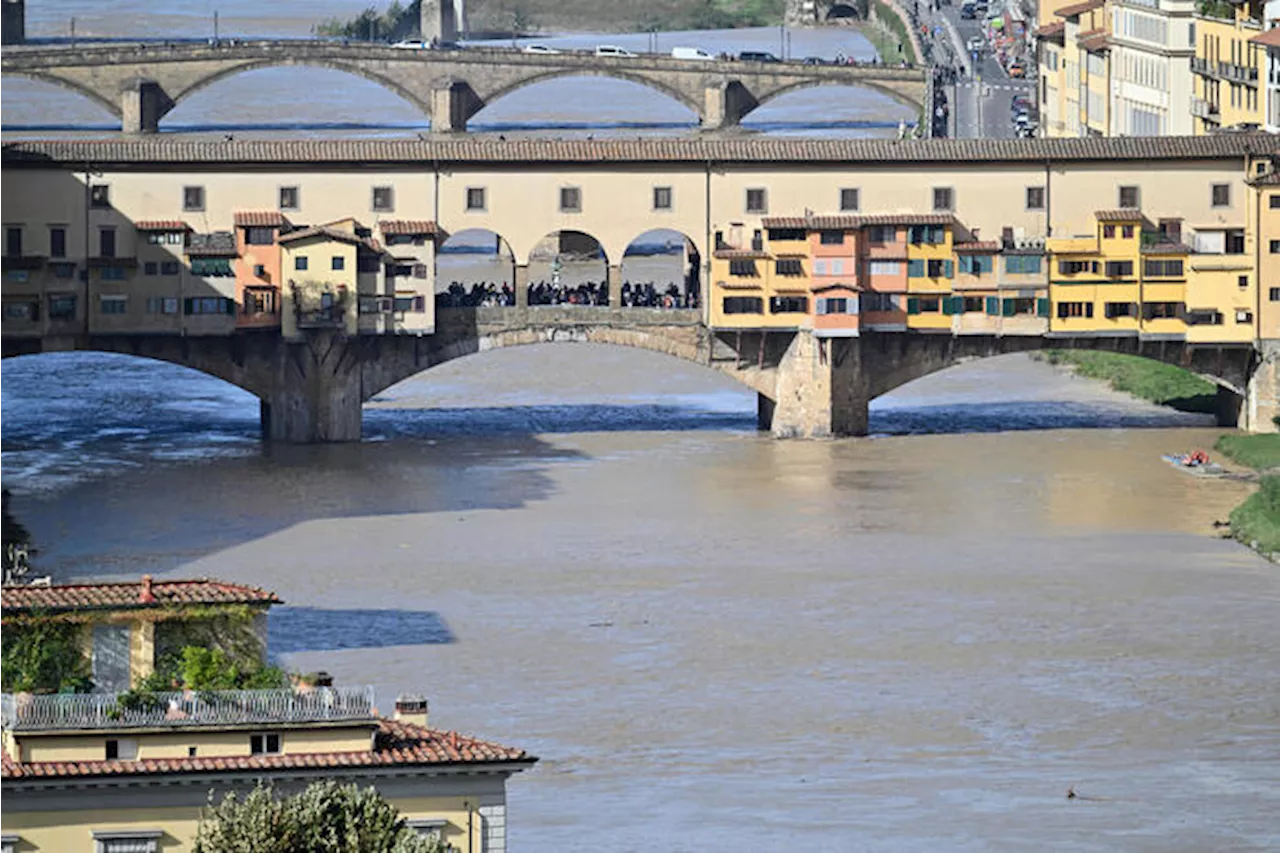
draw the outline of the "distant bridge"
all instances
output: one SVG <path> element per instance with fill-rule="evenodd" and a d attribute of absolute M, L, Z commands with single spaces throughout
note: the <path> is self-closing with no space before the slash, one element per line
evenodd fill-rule
<path fill-rule="evenodd" d="M 630 81 L 660 91 L 695 112 L 704 130 L 731 128 L 759 106 L 790 91 L 821 85 L 856 86 L 878 91 L 919 111 L 930 101 L 931 75 L 928 67 L 810 65 L 806 63 L 678 60 L 667 56 L 599 57 L 585 53 L 527 54 L 514 49 L 411 50 L 371 44 L 297 40 L 293 41 L 230 41 L 214 43 L 151 43 L 8 47 L 0 58 L 2 72 L 42 80 L 79 92 L 120 118 L 125 133 L 157 132 L 160 120 L 188 96 L 213 83 L 239 73 L 267 67 L 305 65 L 334 69 L 362 77 L 396 93 L 430 116 L 433 132 L 465 131 L 467 121 L 489 103 L 524 86 L 559 77 L 590 75 Z"/>

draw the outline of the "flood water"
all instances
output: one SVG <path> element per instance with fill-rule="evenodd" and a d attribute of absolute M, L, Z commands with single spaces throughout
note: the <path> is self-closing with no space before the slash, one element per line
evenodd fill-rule
<path fill-rule="evenodd" d="M 374 83 L 340 71 L 315 67 L 276 67 L 235 74 L 189 96 L 161 121 L 161 131 L 222 136 L 227 130 L 249 135 L 280 133 L 331 136 L 403 136 L 431 130 L 429 120 L 413 105 Z M 314 25 L 329 17 L 357 17 L 369 3 L 338 0 L 283 6 L 245 0 L 174 0 L 162 6 L 138 0 L 114 0 L 104 3 L 75 0 L 27 2 L 27 33 L 33 39 L 67 39 L 73 17 L 78 38 L 208 39 L 214 35 L 213 13 L 217 11 L 220 38 L 308 38 Z M 682 135 L 696 133 L 697 117 L 690 110 L 657 90 L 626 81 L 584 76 L 557 78 L 523 88 L 493 102 L 470 120 L 469 131 L 505 135 L 603 136 Z M 764 50 L 794 58 L 848 56 L 865 62 L 876 57 L 870 42 L 850 27 L 781 30 L 773 27 L 715 31 L 554 35 L 498 43 L 504 46 L 534 42 L 558 49 L 591 49 L 602 43 L 636 51 L 669 54 L 674 46 L 698 47 L 712 53 Z M 820 87 L 788 93 L 754 111 L 742 125 L 750 131 L 789 135 L 895 137 L 902 121 L 913 124 L 919 111 L 868 88 Z M 118 120 L 87 98 L 50 84 L 7 74 L 2 83 L 2 123 L 9 137 L 119 131 Z"/>
<path fill-rule="evenodd" d="M 1219 432 L 1200 417 L 1159 410 L 1016 355 L 974 363 L 911 384 L 873 404 L 873 439 L 778 442 L 754 432 L 754 398 L 731 379 L 692 364 L 621 348 L 563 344 L 496 351 L 451 362 L 387 391 L 366 408 L 363 445 L 265 449 L 256 441 L 256 400 L 215 380 L 154 362 L 87 353 L 12 359 L 3 364 L 3 477 L 41 549 L 39 567 L 58 576 L 204 575 L 265 585 L 287 601 L 272 614 L 271 646 L 290 669 L 331 671 L 342 684 L 374 683 L 384 709 L 400 691 L 429 694 L 433 724 L 523 746 L 543 759 L 508 787 L 513 850 L 1272 850 L 1280 846 L 1280 699 L 1274 650 L 1280 646 L 1280 584 L 1275 567 L 1209 530 L 1248 490 L 1240 484 L 1198 481 L 1161 463 L 1159 453 L 1210 445 Z"/>

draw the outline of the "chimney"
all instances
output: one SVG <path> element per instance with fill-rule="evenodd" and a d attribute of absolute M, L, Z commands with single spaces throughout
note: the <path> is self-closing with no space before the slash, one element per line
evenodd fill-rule
<path fill-rule="evenodd" d="M 141 585 L 139 597 L 139 602 L 145 604 L 149 604 L 157 602 L 152 590 L 152 575 L 144 575 L 141 580 Z"/>
<path fill-rule="evenodd" d="M 394 716 L 395 720 L 420 726 L 424 728 L 428 726 L 428 702 L 425 696 L 417 694 L 402 694 L 396 698 Z"/>

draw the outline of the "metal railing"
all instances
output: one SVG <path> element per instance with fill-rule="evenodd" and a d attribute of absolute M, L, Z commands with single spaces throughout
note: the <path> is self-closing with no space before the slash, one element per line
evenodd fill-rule
<path fill-rule="evenodd" d="M 5 730 L 22 731 L 237 725 L 257 723 L 266 724 L 373 720 L 373 687 L 316 687 L 298 690 L 290 689 L 46 695 L 4 694 L 0 697 L 0 720 Z"/>

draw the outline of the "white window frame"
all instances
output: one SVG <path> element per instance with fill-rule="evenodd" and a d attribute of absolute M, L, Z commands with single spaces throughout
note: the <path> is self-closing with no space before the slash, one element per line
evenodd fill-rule
<path fill-rule="evenodd" d="M 413 831 L 420 837 L 430 840 L 444 841 L 444 831 L 449 825 L 448 820 L 437 818 L 411 818 L 406 820 L 406 826 Z"/>
<path fill-rule="evenodd" d="M 110 842 L 117 841 L 125 841 L 142 842 L 147 845 L 148 853 L 155 853 L 158 849 L 158 840 L 164 836 L 163 830 L 155 829 L 132 829 L 128 830 L 91 830 L 95 853 L 109 853 Z"/>

